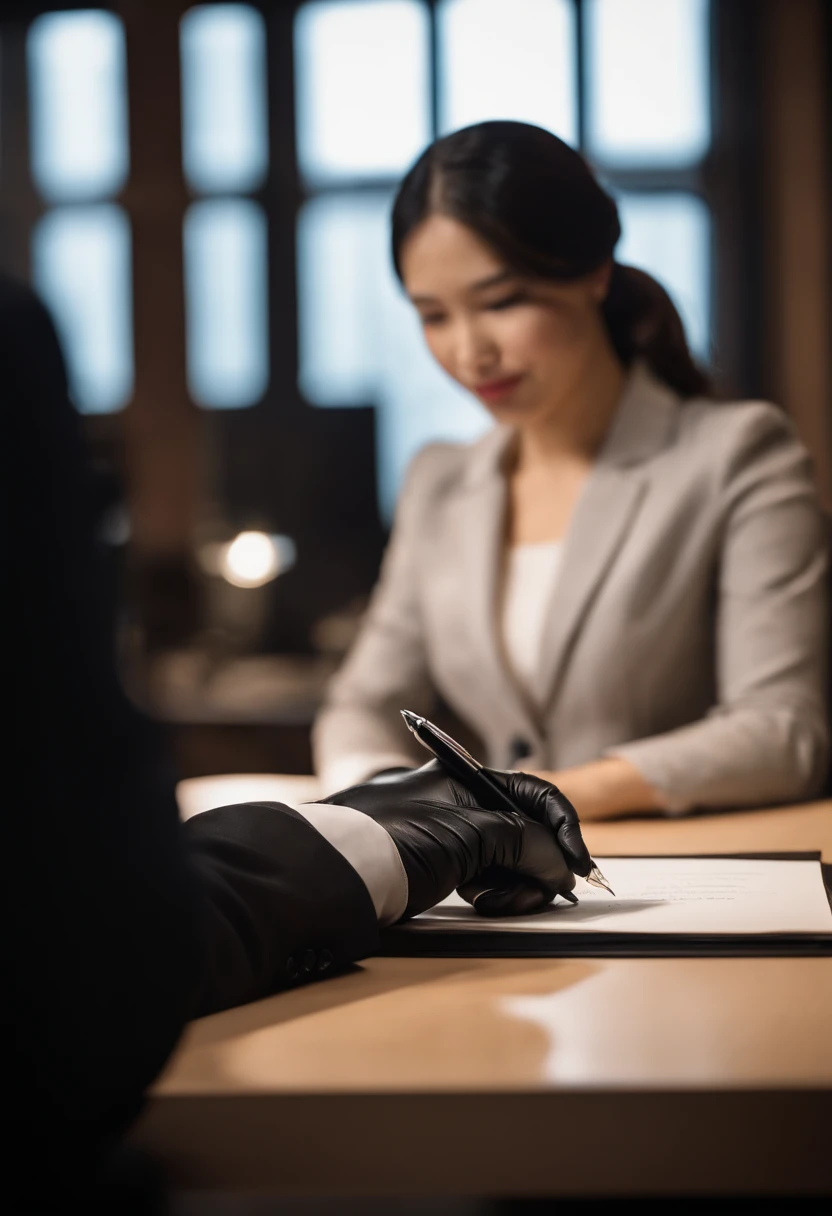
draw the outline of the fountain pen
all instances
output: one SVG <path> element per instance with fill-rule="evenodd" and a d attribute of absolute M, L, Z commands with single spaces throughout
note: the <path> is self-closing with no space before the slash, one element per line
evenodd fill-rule
<path fill-rule="evenodd" d="M 401 710 L 401 715 L 407 727 L 419 742 L 464 785 L 484 805 L 492 809 L 509 810 L 524 815 L 522 808 L 515 804 L 510 797 L 491 777 L 487 769 L 450 736 L 423 717 L 407 710 Z M 584 881 L 591 885 L 615 895 L 610 886 L 593 861 L 591 871 Z"/>

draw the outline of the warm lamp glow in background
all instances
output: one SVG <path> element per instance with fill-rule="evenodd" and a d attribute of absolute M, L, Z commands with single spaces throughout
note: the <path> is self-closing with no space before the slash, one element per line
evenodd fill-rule
<path fill-rule="evenodd" d="M 243 588 L 257 588 L 265 585 L 293 566 L 296 559 L 296 547 L 294 541 L 286 536 L 269 534 L 259 531 L 242 531 L 228 543 L 203 545 L 199 553 L 200 564 L 207 573 L 220 576 L 233 586 Z"/>

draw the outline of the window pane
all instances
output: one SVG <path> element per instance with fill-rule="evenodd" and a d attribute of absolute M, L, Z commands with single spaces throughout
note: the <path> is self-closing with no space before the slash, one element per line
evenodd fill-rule
<path fill-rule="evenodd" d="M 181 22 L 183 157 L 185 174 L 192 186 L 199 191 L 245 191 L 255 188 L 265 176 L 268 158 L 266 110 L 265 37 L 263 17 L 249 5 L 221 4 L 190 9 Z"/>
<path fill-rule="evenodd" d="M 372 175 L 400 174 L 430 140 L 428 93 L 428 23 L 426 7 L 417 0 L 320 0 L 301 8 L 295 26 L 297 92 L 298 156 L 302 171 L 309 179 L 328 179 L 359 174 Z"/>
<path fill-rule="evenodd" d="M 379 361 L 374 341 L 379 297 L 389 286 L 385 281 L 385 247 L 379 235 L 388 221 L 389 195 L 338 195 L 318 197 L 307 203 L 300 214 L 298 228 L 299 320 L 299 385 L 303 394 L 316 405 L 340 407 L 373 403 L 378 397 Z"/>
<path fill-rule="evenodd" d="M 191 206 L 186 216 L 184 234 L 187 328 L 188 379 L 191 395 L 198 404 L 212 408 L 236 408 L 252 405 L 262 397 L 268 383 L 267 248 L 266 222 L 262 210 L 248 199 L 199 202 Z"/>
<path fill-rule="evenodd" d="M 123 185 L 128 169 L 124 32 L 118 17 L 100 10 L 42 15 L 33 23 L 28 38 L 31 120 L 30 130 L 32 173 L 38 189 L 49 199 L 77 199 L 114 193 Z"/>
<path fill-rule="evenodd" d="M 576 140 L 576 88 L 574 66 L 574 3 L 570 0 L 445 0 L 439 6 L 441 130 L 446 131 L 484 120 L 499 118 L 526 121 L 549 129 L 570 143 Z"/>
<path fill-rule="evenodd" d="M 46 214 L 34 229 L 32 255 L 34 284 L 53 314 L 64 350 L 73 400 L 82 412 L 105 413 L 121 409 L 131 397 L 133 386 L 131 246 L 128 222 L 120 207 L 108 205 L 56 209 Z"/>
<path fill-rule="evenodd" d="M 649 194 L 626 194 L 618 199 L 623 233 L 616 255 L 618 261 L 639 266 L 655 276 L 670 293 L 683 319 L 690 344 L 696 355 L 707 363 L 710 356 L 710 301 L 711 233 L 710 216 L 706 205 L 696 196 L 678 193 Z"/>
<path fill-rule="evenodd" d="M 697 161 L 706 151 L 710 141 L 708 0 L 586 0 L 588 62 L 588 128 L 590 148 L 594 155 L 621 163 L 640 161 L 676 164 Z"/>
<path fill-rule="evenodd" d="M 481 434 L 489 420 L 474 399 L 457 387 L 441 372 L 427 352 L 414 311 L 407 302 L 394 276 L 389 255 L 389 195 L 351 195 L 343 192 L 309 201 L 300 217 L 298 247 L 300 346 L 300 387 L 307 399 L 318 405 L 374 404 L 377 408 L 378 487 L 382 510 L 389 519 L 404 470 L 416 450 L 434 439 L 467 440 Z"/>

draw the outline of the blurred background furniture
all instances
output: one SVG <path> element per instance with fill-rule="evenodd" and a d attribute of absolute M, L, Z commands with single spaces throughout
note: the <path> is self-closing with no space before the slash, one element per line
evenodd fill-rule
<path fill-rule="evenodd" d="M 148 666 L 147 705 L 168 725 L 180 771 L 192 777 L 240 771 L 255 771 L 309 774 L 313 768 L 308 734 L 333 665 L 312 655 L 254 655 L 230 657 L 213 664 L 203 652 L 193 648 L 159 654 Z"/>

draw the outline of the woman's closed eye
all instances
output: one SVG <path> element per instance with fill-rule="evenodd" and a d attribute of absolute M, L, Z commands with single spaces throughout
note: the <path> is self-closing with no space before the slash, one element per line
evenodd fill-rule
<path fill-rule="evenodd" d="M 502 311 L 527 302 L 529 298 L 526 292 L 516 291 L 510 294 L 481 305 L 484 311 Z M 438 311 L 420 312 L 420 319 L 423 326 L 437 326 L 448 320 L 448 313 Z"/>
<path fill-rule="evenodd" d="M 523 303 L 527 302 L 528 298 L 524 292 L 518 291 L 501 298 L 490 302 L 484 305 L 485 309 L 491 311 L 499 311 L 507 309 Z"/>

